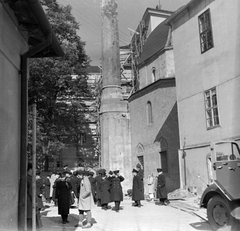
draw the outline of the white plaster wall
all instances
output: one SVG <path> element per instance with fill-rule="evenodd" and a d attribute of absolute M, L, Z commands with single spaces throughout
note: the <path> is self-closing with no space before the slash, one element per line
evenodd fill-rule
<path fill-rule="evenodd" d="M 240 81 L 239 77 L 240 73 L 240 30 L 238 23 L 240 18 L 239 14 L 240 2 L 236 0 L 226 1 L 222 0 L 214 1 L 209 5 L 202 9 L 209 1 L 201 1 L 198 6 L 187 15 L 174 26 L 173 36 L 177 91 L 180 131 L 181 145 L 182 147 L 185 137 L 187 145 L 199 144 L 213 140 L 235 137 L 240 135 L 240 127 L 236 126 L 239 122 L 240 105 L 237 101 L 240 96 L 239 91 Z M 204 91 L 216 86 L 217 88 L 218 99 L 220 118 L 220 127 L 210 130 L 206 130 L 204 98 Z M 212 21 L 214 47 L 201 55 L 200 46 L 198 20 L 198 16 L 208 8 L 210 9 Z"/>

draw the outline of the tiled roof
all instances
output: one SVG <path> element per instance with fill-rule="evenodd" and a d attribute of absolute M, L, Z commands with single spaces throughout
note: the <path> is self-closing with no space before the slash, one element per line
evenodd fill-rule
<path fill-rule="evenodd" d="M 169 26 L 165 24 L 166 19 L 154 29 L 147 39 L 147 40 L 143 48 L 143 53 L 142 51 L 141 57 L 139 61 L 139 65 L 147 60 L 160 51 L 165 47 L 168 37 L 169 30 Z"/>

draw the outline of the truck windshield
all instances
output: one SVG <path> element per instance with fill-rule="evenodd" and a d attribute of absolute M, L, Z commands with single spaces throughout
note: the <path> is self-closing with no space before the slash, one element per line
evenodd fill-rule
<path fill-rule="evenodd" d="M 229 161 L 240 160 L 239 149 L 239 147 L 234 143 L 230 143 L 230 142 L 228 143 L 220 143 L 216 145 L 216 160 L 219 161 Z"/>

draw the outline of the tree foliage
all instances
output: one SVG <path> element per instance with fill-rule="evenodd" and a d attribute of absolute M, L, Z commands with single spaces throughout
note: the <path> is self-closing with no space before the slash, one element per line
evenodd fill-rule
<path fill-rule="evenodd" d="M 84 111 L 85 105 L 83 99 L 87 97 L 92 97 L 87 85 L 87 75 L 86 70 L 89 65 L 89 58 L 86 54 L 84 48 L 85 44 L 81 39 L 77 33 L 79 29 L 79 25 L 71 13 L 71 7 L 59 5 L 56 0 L 41 0 L 42 5 L 55 34 L 65 53 L 64 57 L 58 58 L 41 58 L 31 59 L 30 63 L 29 96 L 29 106 L 35 102 L 37 104 L 38 120 L 37 126 L 38 130 L 37 143 L 37 149 L 39 154 L 48 155 L 50 150 L 51 156 L 57 153 L 64 145 L 62 135 L 78 134 L 81 129 L 80 125 L 85 121 Z M 31 120 L 29 116 L 29 128 L 31 138 Z"/>

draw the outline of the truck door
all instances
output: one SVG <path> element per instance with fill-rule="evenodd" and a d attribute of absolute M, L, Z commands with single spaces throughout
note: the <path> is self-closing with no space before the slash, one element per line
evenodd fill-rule
<path fill-rule="evenodd" d="M 239 148 L 236 142 L 223 142 L 223 143 L 219 143 L 215 144 L 214 151 L 212 152 L 213 167 L 214 175 L 215 175 L 214 179 L 218 185 L 232 200 L 240 198 L 240 157 Z"/>

